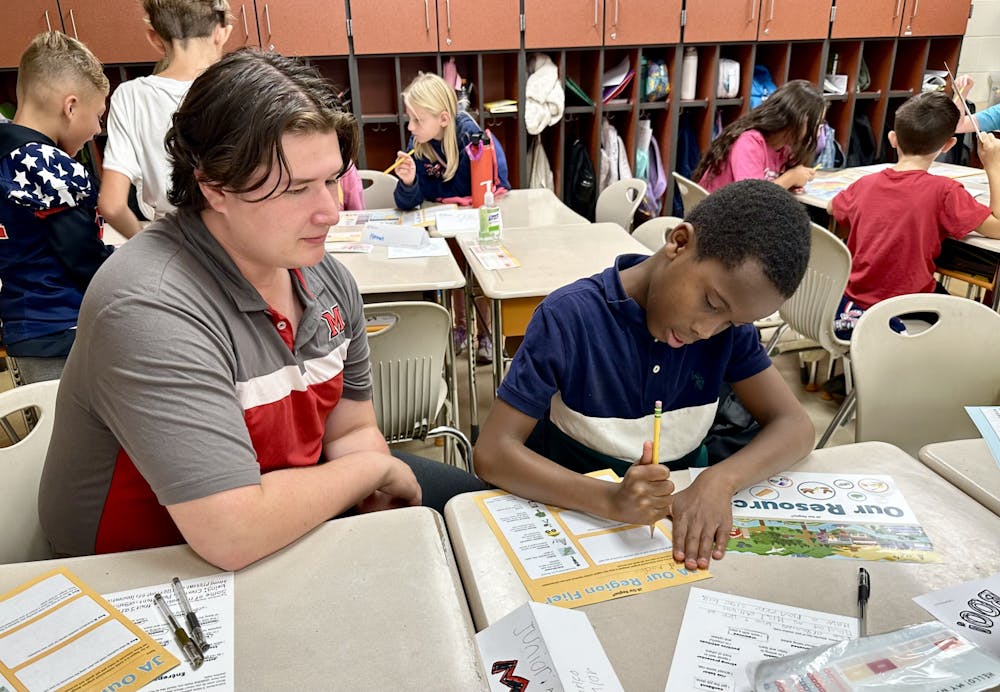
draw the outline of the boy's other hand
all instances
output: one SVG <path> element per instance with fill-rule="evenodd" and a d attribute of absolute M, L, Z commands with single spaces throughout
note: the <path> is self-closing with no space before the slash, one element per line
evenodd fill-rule
<path fill-rule="evenodd" d="M 974 85 L 974 79 L 969 75 L 960 75 L 954 79 L 953 87 L 956 97 L 963 99 L 966 99 Z"/>
<path fill-rule="evenodd" d="M 687 569 L 707 569 L 711 559 L 723 559 L 732 524 L 731 493 L 723 484 L 712 482 L 710 474 L 703 473 L 689 487 L 673 496 L 671 510 L 674 547 L 674 558 L 679 562 L 684 562 Z"/>
<path fill-rule="evenodd" d="M 985 169 L 991 169 L 1000 166 L 1000 142 L 992 132 L 983 132 L 978 143 L 978 153 Z"/>
<path fill-rule="evenodd" d="M 416 165 L 412 156 L 403 151 L 397 152 L 397 158 L 403 161 L 396 167 L 395 172 L 398 178 L 407 186 L 413 185 L 416 177 Z"/>
<path fill-rule="evenodd" d="M 665 518 L 670 508 L 674 484 L 669 479 L 670 472 L 666 466 L 652 463 L 652 442 L 646 441 L 643 445 L 642 456 L 628 471 L 614 493 L 613 502 L 616 520 L 639 525 L 648 525 Z"/>

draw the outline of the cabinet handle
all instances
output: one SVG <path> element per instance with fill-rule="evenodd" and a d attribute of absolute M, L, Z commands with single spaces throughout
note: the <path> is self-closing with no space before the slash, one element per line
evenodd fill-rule
<path fill-rule="evenodd" d="M 767 19 L 768 22 L 772 21 L 774 17 L 775 7 L 776 0 L 771 0 L 770 10 L 768 20 Z"/>
<path fill-rule="evenodd" d="M 269 12 L 269 7 L 267 3 L 265 3 L 264 8 L 265 20 L 266 28 L 268 35 L 269 41 L 272 36 L 272 32 L 270 23 Z"/>
<path fill-rule="evenodd" d="M 757 2 L 759 0 L 749 0 L 750 14 L 748 22 L 752 22 L 756 18 L 755 13 Z"/>
<path fill-rule="evenodd" d="M 47 31 L 50 32 L 52 31 L 48 10 L 45 10 L 44 13 L 45 19 L 47 26 Z"/>
<path fill-rule="evenodd" d="M 599 0 L 594 0 L 594 25 L 595 29 L 598 25 L 598 12 Z"/>
<path fill-rule="evenodd" d="M 903 0 L 897 0 L 897 4 L 893 15 L 893 19 L 894 19 L 900 15 L 902 7 Z"/>
<path fill-rule="evenodd" d="M 74 37 L 79 40 L 77 29 L 75 22 L 74 11 L 71 7 L 69 14 L 73 31 Z"/>
<path fill-rule="evenodd" d="M 426 32 L 430 32 L 429 15 L 428 0 L 424 0 L 425 14 L 425 22 Z"/>
<path fill-rule="evenodd" d="M 245 40 L 249 40 L 249 35 L 248 26 L 245 7 L 245 2 L 241 6 L 241 12 L 242 20 L 244 28 L 245 36 Z"/>
<path fill-rule="evenodd" d="M 919 0 L 914 0 L 914 4 L 913 9 L 911 16 L 911 20 L 917 16 L 917 11 L 919 4 Z"/>
<path fill-rule="evenodd" d="M 614 17 L 613 26 L 617 27 L 618 23 L 619 11 L 619 1 L 615 0 L 614 7 Z"/>
<path fill-rule="evenodd" d="M 450 35 L 451 29 L 451 21 L 450 4 L 450 0 L 446 0 L 445 4 L 446 6 L 446 11 L 447 31 Z"/>

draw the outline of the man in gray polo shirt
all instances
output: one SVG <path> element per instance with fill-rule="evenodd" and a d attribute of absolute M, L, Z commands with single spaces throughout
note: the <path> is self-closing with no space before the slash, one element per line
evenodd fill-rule
<path fill-rule="evenodd" d="M 53 435 L 41 481 L 39 507 L 41 522 L 56 554 L 75 555 L 128 550 L 187 542 L 205 559 L 225 569 L 238 569 L 283 547 L 327 519 L 353 509 L 368 511 L 424 503 L 440 509 L 451 495 L 484 487 L 473 476 L 432 461 L 392 457 L 375 422 L 362 302 L 353 277 L 324 251 L 327 228 L 338 220 L 337 179 L 357 151 L 357 128 L 351 116 L 333 109 L 330 87 L 313 70 L 274 53 L 240 51 L 224 58 L 194 81 L 165 142 L 173 163 L 170 200 L 179 209 L 130 240 L 94 278 L 81 307 L 78 336 L 61 382 Z"/>

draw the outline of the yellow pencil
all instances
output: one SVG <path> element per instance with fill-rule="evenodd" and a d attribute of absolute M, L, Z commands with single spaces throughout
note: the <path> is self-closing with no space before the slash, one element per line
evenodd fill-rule
<path fill-rule="evenodd" d="M 813 167 L 814 172 L 815 171 L 818 171 L 821 167 L 822 169 L 822 164 L 818 164 Z"/>
<path fill-rule="evenodd" d="M 391 166 L 384 170 L 384 174 L 389 174 L 399 166 L 405 159 L 401 155 Z M 409 156 L 413 156 L 412 155 L 416 149 L 412 148 L 405 153 Z"/>
<path fill-rule="evenodd" d="M 661 429 L 662 407 L 662 401 L 656 400 L 654 407 L 653 447 L 652 450 L 652 464 L 659 464 L 660 433 Z M 654 537 L 655 523 L 650 526 L 650 538 Z"/>

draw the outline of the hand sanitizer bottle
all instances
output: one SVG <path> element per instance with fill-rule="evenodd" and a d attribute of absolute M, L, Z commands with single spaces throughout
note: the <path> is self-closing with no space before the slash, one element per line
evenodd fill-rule
<path fill-rule="evenodd" d="M 483 206 L 479 210 L 479 243 L 485 245 L 495 245 L 501 243 L 502 225 L 501 210 L 495 203 L 491 180 L 486 180 L 481 183 L 486 189 Z"/>

